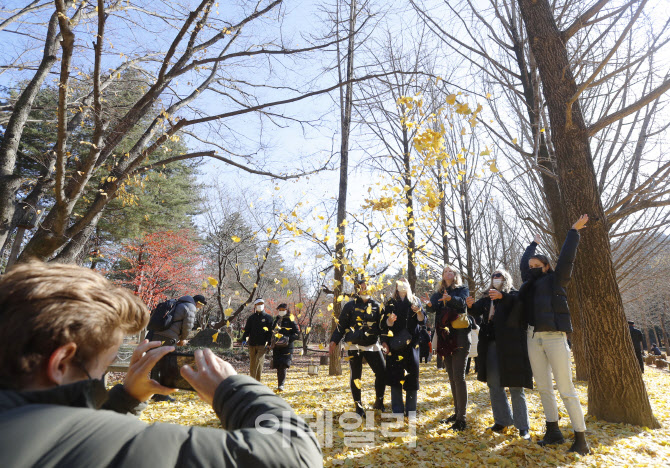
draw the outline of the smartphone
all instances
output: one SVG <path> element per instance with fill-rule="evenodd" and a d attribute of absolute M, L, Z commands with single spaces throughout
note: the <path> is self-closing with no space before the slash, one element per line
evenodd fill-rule
<path fill-rule="evenodd" d="M 190 365 L 194 370 L 197 368 L 193 353 L 175 351 L 166 355 L 158 361 L 154 368 L 157 382 L 166 387 L 194 391 L 193 387 L 181 376 L 180 369 L 185 365 Z"/>

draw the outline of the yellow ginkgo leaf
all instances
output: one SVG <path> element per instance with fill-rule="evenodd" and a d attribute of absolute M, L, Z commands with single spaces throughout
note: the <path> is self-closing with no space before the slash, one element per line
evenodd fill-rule
<path fill-rule="evenodd" d="M 206 288 L 210 285 L 209 284 L 207 281 L 203 281 L 202 286 L 203 289 L 208 289 Z"/>
<path fill-rule="evenodd" d="M 232 308 L 226 308 L 224 311 L 224 313 L 225 317 L 229 317 L 232 314 L 233 310 Z"/>
<path fill-rule="evenodd" d="M 392 331 L 390 330 L 389 330 L 387 335 L 388 337 L 392 337 L 394 336 Z"/>
<path fill-rule="evenodd" d="M 405 381 L 403 380 L 401 380 L 400 383 L 402 385 L 404 385 Z"/>
<path fill-rule="evenodd" d="M 311 330 L 311 327 L 307 327 L 305 331 L 305 334 L 309 334 Z"/>
<path fill-rule="evenodd" d="M 207 278 L 207 279 L 209 283 L 210 284 L 214 287 L 216 287 L 218 284 L 218 280 L 211 276 Z"/>
<path fill-rule="evenodd" d="M 231 236 L 231 238 L 235 243 L 239 243 L 241 240 L 241 238 L 237 236 Z"/>
<path fill-rule="evenodd" d="M 361 388 L 361 383 L 360 379 L 355 379 L 353 382 L 355 386 L 359 389 Z"/>
<path fill-rule="evenodd" d="M 266 327 L 263 327 L 263 330 L 268 331 L 270 330 Z"/>
<path fill-rule="evenodd" d="M 218 339 L 219 332 L 217 332 L 212 335 L 212 342 L 215 343 L 217 342 L 217 337 Z"/>
<path fill-rule="evenodd" d="M 323 343 L 320 343 L 319 345 L 319 349 L 323 350 L 324 348 L 324 347 Z"/>
<path fill-rule="evenodd" d="M 496 165 L 494 161 L 492 164 L 491 162 L 490 168 L 491 172 L 495 173 L 499 172 L 499 170 Z"/>
<path fill-rule="evenodd" d="M 404 359 L 404 357 L 400 355 L 399 357 L 398 355 L 398 359 L 399 361 Z"/>

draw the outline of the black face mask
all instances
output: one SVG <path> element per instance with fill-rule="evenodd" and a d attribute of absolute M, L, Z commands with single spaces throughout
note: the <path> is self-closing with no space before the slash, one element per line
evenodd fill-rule
<path fill-rule="evenodd" d="M 530 274 L 533 279 L 536 279 L 543 275 L 543 271 L 542 267 L 537 267 L 535 268 L 530 268 Z"/>

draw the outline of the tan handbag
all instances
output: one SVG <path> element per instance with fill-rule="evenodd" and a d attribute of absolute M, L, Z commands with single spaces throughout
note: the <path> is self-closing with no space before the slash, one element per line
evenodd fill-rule
<path fill-rule="evenodd" d="M 461 329 L 468 328 L 470 325 L 466 312 L 458 315 L 457 319 L 456 319 L 451 322 L 452 328 L 457 329 Z"/>

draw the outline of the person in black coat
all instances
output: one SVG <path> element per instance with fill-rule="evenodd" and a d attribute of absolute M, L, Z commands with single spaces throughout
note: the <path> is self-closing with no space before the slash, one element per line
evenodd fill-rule
<path fill-rule="evenodd" d="M 466 411 L 468 398 L 465 377 L 465 369 L 470 346 L 470 330 L 475 326 L 473 318 L 467 315 L 466 299 L 469 295 L 468 287 L 464 286 L 460 272 L 451 265 L 445 265 L 443 271 L 439 289 L 434 293 L 426 304 L 426 309 L 436 314 L 435 325 L 438 336 L 437 345 L 437 354 L 443 356 L 448 375 L 454 403 L 455 413 L 441 422 L 454 424 L 449 428 L 458 432 L 466 429 Z M 455 328 L 454 324 L 460 327 L 456 319 L 463 314 L 467 318 L 468 325 L 462 328 Z"/>
<path fill-rule="evenodd" d="M 391 387 L 391 402 L 393 414 L 404 414 L 411 419 L 416 419 L 417 394 L 419 387 L 419 339 L 422 326 L 425 322 L 425 316 L 420 300 L 413 295 L 408 281 L 404 277 L 396 282 L 395 292 L 385 305 L 380 324 L 381 338 L 383 351 L 386 356 L 386 384 Z M 406 401 L 403 405 L 403 388 L 406 393 Z"/>
<path fill-rule="evenodd" d="M 364 416 L 365 412 L 361 399 L 361 383 L 363 359 L 367 362 L 375 375 L 375 387 L 376 399 L 372 409 L 384 410 L 383 398 L 384 400 L 386 365 L 379 340 L 381 315 L 379 303 L 370 297 L 367 291 L 367 284 L 365 278 L 358 278 L 355 282 L 356 294 L 355 298 L 345 304 L 337 320 L 337 326 L 332 334 L 329 349 L 331 355 L 341 340 L 346 341 L 350 368 L 350 387 L 357 415 Z"/>
<path fill-rule="evenodd" d="M 265 312 L 264 300 L 260 298 L 254 302 L 254 312 L 248 317 L 242 338 L 243 344 L 248 344 L 250 363 L 250 376 L 260 381 L 266 353 L 272 338 L 272 325 L 273 321 L 272 316 Z"/>
<path fill-rule="evenodd" d="M 583 215 L 575 223 L 567 235 L 554 269 L 546 256 L 535 253 L 540 238 L 537 234 L 534 240 L 527 248 L 522 257 L 520 266 L 523 283 L 519 290 L 519 296 L 522 302 L 524 323 L 522 328 L 527 327 L 527 340 L 530 363 L 545 413 L 547 429 L 540 445 L 564 443 L 564 438 L 558 425 L 558 409 L 552 379 L 552 373 L 575 432 L 575 440 L 569 451 L 584 455 L 591 452 L 585 437 L 586 428 L 583 411 L 572 380 L 571 356 L 566 334 L 573 331 L 568 306 L 566 288 L 570 280 L 580 236 L 578 231 L 586 225 L 589 216 Z"/>
<path fill-rule="evenodd" d="M 477 301 L 471 296 L 466 299 L 470 314 L 481 319 L 481 326 L 477 351 L 479 359 L 478 380 L 488 384 L 494 423 L 490 430 L 500 433 L 508 426 L 515 425 L 521 437 L 529 441 L 529 419 L 524 388 L 532 389 L 532 373 L 529 361 L 525 331 L 517 327 L 509 327 L 508 320 L 519 311 L 518 291 L 513 288 L 512 276 L 506 270 L 498 269 L 492 274 L 489 289 L 483 297 Z M 509 387 L 512 403 L 511 410 L 504 387 Z"/>
<path fill-rule="evenodd" d="M 642 355 L 643 353 L 643 336 L 642 331 L 634 327 L 634 321 L 628 321 L 629 329 L 636 357 L 640 366 L 641 372 L 644 373 L 644 363 Z"/>
<path fill-rule="evenodd" d="M 423 360 L 426 364 L 430 361 L 431 355 L 431 345 L 432 337 L 430 332 L 424 324 L 421 328 L 419 339 L 419 343 L 420 357 L 419 362 L 421 363 Z"/>
<path fill-rule="evenodd" d="M 287 304 L 283 303 L 277 307 L 277 315 L 273 323 L 271 348 L 273 349 L 273 367 L 277 370 L 278 384 L 277 392 L 283 392 L 287 371 L 292 362 L 292 356 L 294 348 L 294 342 L 297 338 L 299 333 L 298 327 L 288 310 Z"/>

